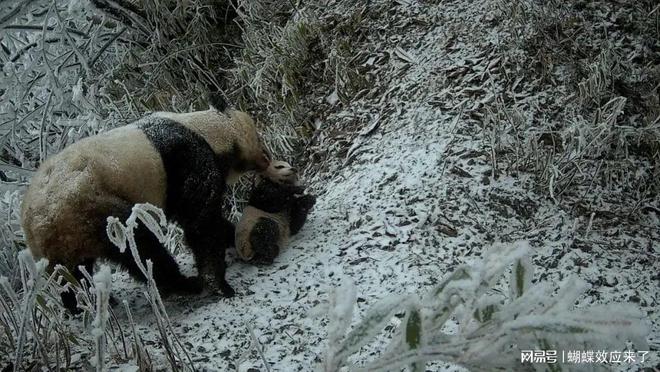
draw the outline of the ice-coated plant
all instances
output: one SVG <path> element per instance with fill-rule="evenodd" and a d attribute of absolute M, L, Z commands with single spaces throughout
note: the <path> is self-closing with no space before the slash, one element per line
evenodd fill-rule
<path fill-rule="evenodd" d="M 138 267 L 147 279 L 147 287 L 144 293 L 151 306 L 158 330 L 161 337 L 161 341 L 171 368 L 175 371 L 195 370 L 190 356 L 180 341 L 174 329 L 167 313 L 153 276 L 153 265 L 150 259 L 144 261 L 140 258 L 134 236 L 134 232 L 140 222 L 144 224 L 157 238 L 161 243 L 169 247 L 173 244 L 180 244 L 181 240 L 177 235 L 180 230 L 168 222 L 163 211 L 157 207 L 146 203 L 134 205 L 131 214 L 124 224 L 115 217 L 108 217 L 107 234 L 112 243 L 116 245 L 121 252 L 129 249 Z M 142 352 L 142 342 L 135 338 L 136 356 L 140 365 L 146 362 Z"/>
<path fill-rule="evenodd" d="M 63 316 L 64 312 L 59 297 L 59 292 L 65 289 L 56 279 L 62 271 L 56 270 L 51 273 L 47 272 L 48 261 L 44 259 L 36 261 L 27 249 L 16 254 L 18 284 L 13 284 L 7 276 L 0 276 L 0 329 L 2 333 L 0 339 L 0 360 L 8 363 L 3 366 L 6 370 L 22 370 L 32 366 L 42 366 L 49 369 L 58 369 L 70 367 L 72 350 L 81 340 L 76 331 L 67 325 Z"/>
<path fill-rule="evenodd" d="M 513 244 L 498 244 L 487 250 L 482 260 L 473 264 L 459 267 L 425 294 L 402 294 L 389 296 L 372 306 L 358 323 L 346 334 L 354 312 L 356 292 L 353 282 L 345 281 L 330 298 L 329 314 L 328 347 L 324 365 L 325 371 L 336 371 L 344 367 L 360 371 L 375 371 L 398 370 L 406 367 L 414 371 L 423 370 L 426 362 L 441 360 L 462 366 L 472 371 L 513 370 L 566 370 L 562 364 L 521 364 L 521 350 L 623 350 L 632 344 L 638 351 L 646 348 L 646 337 L 650 329 L 645 325 L 644 315 L 638 308 L 627 304 L 615 304 L 577 308 L 574 303 L 589 288 L 587 283 L 575 277 L 570 277 L 558 284 L 547 282 L 532 283 L 533 271 L 527 242 Z M 404 313 L 403 318 L 386 348 L 377 358 L 360 365 L 352 365 L 348 359 L 376 337 L 395 316 Z M 500 281 L 505 272 L 512 265 L 507 291 L 503 291 Z M 457 322 L 457 332 L 447 332 L 445 326 L 452 322 Z M 605 368 L 604 364 L 591 364 L 594 369 Z"/>
<path fill-rule="evenodd" d="M 29 250 L 23 250 L 15 255 L 17 284 L 4 274 L 0 275 L 0 365 L 7 370 L 20 370 L 42 367 L 49 370 L 56 370 L 72 368 L 92 368 L 98 371 L 107 370 L 119 361 L 127 362 L 132 360 L 141 371 L 153 370 L 153 361 L 139 334 L 128 304 L 124 301 L 130 335 L 127 335 L 109 303 L 112 278 L 110 267 L 102 264 L 93 276 L 81 266 L 84 280 L 78 280 L 65 268 L 58 265 L 51 271 L 47 270 L 49 261 L 43 259 L 36 262 Z M 165 244 L 172 249 L 177 248 L 181 241 L 178 228 L 168 224 L 162 211 L 150 205 L 137 205 L 125 225 L 113 217 L 108 227 L 112 241 L 124 249 L 129 248 L 148 279 L 148 284 L 145 293 L 153 312 L 168 361 L 172 370 L 193 370 L 191 359 L 176 336 L 153 279 L 151 262 L 139 259 L 132 233 L 138 223 L 144 223 Z M 82 311 L 81 316 L 72 320 L 60 301 L 60 293 L 70 289 L 74 290 L 79 307 Z"/>
<path fill-rule="evenodd" d="M 112 280 L 110 267 L 103 265 L 94 276 L 94 287 L 96 295 L 96 315 L 92 324 L 92 335 L 94 339 L 95 349 L 95 354 L 92 360 L 96 368 L 96 371 L 103 371 L 106 345 L 105 329 L 110 316 L 109 311 L 109 301 L 111 289 L 111 284 Z"/>
<path fill-rule="evenodd" d="M 7 183 L 0 183 L 0 213 L 0 276 L 4 276 L 8 280 L 10 285 L 15 289 L 19 288 L 20 282 L 19 271 L 15 269 L 19 266 L 17 252 L 21 251 L 22 236 L 19 221 L 20 202 L 21 200 L 19 191 L 15 188 L 19 187 L 14 183 L 7 185 Z"/>
<path fill-rule="evenodd" d="M 634 50 L 647 48 L 645 40 L 657 40 L 657 2 L 639 1 L 622 8 L 601 3 L 602 8 L 578 7 L 566 2 L 542 2 L 530 0 L 500 1 L 502 21 L 514 30 L 507 42 L 507 52 L 520 70 L 530 75 L 508 82 L 510 74 L 492 80 L 510 87 L 533 82 L 523 89 L 528 100 L 541 99 L 546 95 L 554 97 L 552 101 L 529 111 L 517 103 L 507 103 L 503 100 L 491 106 L 497 118 L 493 123 L 501 134 L 494 139 L 496 153 L 491 156 L 507 160 L 511 169 L 517 168 L 534 173 L 539 186 L 558 204 L 570 204 L 585 216 L 600 210 L 622 210 L 619 214 L 633 220 L 642 217 L 638 210 L 649 203 L 654 205 L 660 184 L 657 170 L 660 157 L 660 107 L 657 95 L 660 73 L 644 57 L 633 60 L 626 57 Z M 599 31 L 609 23 L 610 13 L 616 13 L 620 29 L 635 30 L 624 39 L 615 42 Z M 584 198 L 592 193 L 596 194 L 588 208 L 583 208 Z M 572 35 L 569 40 L 557 35 Z M 594 224 L 601 224 L 597 217 Z"/>
<path fill-rule="evenodd" d="M 243 47 L 240 52 L 240 58 L 235 59 L 236 66 L 231 70 L 231 86 L 237 87 L 231 96 L 240 108 L 257 109 L 257 118 L 263 118 L 267 124 L 263 128 L 266 145 L 270 147 L 273 153 L 280 155 L 291 154 L 301 141 L 302 123 L 308 119 L 302 100 L 307 92 L 304 86 L 312 72 L 310 68 L 315 57 L 312 52 L 312 45 L 320 35 L 316 14 L 294 10 L 290 2 L 273 2 L 245 1 L 239 13 L 245 24 L 242 36 Z M 292 14 L 281 27 L 273 19 L 283 14 Z"/>

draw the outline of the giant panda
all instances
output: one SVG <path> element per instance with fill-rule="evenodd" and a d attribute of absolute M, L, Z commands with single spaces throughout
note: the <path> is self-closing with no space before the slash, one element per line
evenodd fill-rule
<path fill-rule="evenodd" d="M 265 177 L 261 177 L 260 181 L 251 191 L 248 203 L 236 227 L 235 239 L 238 256 L 243 260 L 258 263 L 272 263 L 274 259 L 285 246 L 290 236 L 299 232 L 306 220 L 307 216 L 315 203 L 316 199 L 313 195 L 303 194 L 305 188 L 299 185 L 296 169 L 286 162 L 273 160 L 270 165 Z"/>
<path fill-rule="evenodd" d="M 227 108 L 217 103 L 208 110 L 186 113 L 156 112 L 128 125 L 80 140 L 44 162 L 33 177 L 22 204 L 21 221 L 28 246 L 34 256 L 49 259 L 51 269 L 58 264 L 65 266 L 78 280 L 83 277 L 78 267 L 82 264 L 90 273 L 95 261 L 101 258 L 121 264 L 138 280 L 145 280 L 128 250 L 122 254 L 108 239 L 106 233 L 107 218 L 111 216 L 126 219 L 135 203 L 150 203 L 163 209 L 169 220 L 175 222 L 182 228 L 187 243 L 193 254 L 199 274 L 196 278 L 183 276 L 173 258 L 144 225 L 136 230 L 135 236 L 140 258 L 152 260 L 154 278 L 162 294 L 177 293 L 199 293 L 203 288 L 202 274 L 211 273 L 215 275 L 216 284 L 225 296 L 231 297 L 235 292 L 225 279 L 225 249 L 234 245 L 234 226 L 221 215 L 225 187 L 247 171 L 266 172 L 270 162 L 269 154 L 263 145 L 252 118 L 243 112 Z M 61 295 L 65 306 L 73 312 L 77 312 L 74 292 L 70 291 Z"/>

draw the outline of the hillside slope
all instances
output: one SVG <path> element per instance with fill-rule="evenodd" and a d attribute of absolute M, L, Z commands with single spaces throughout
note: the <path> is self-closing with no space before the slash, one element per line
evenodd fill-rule
<path fill-rule="evenodd" d="M 91 371 L 96 338 L 103 334 L 92 324 L 96 315 L 109 315 L 83 289 L 79 293 L 87 307 L 83 316 L 68 318 L 61 307 L 56 284 L 44 290 L 29 279 L 33 268 L 26 254 L 15 255 L 25 247 L 18 220 L 21 195 L 36 163 L 78 139 L 130 121 L 150 110 L 186 110 L 202 105 L 206 82 L 225 90 L 232 104 L 252 111 L 265 128 L 266 141 L 276 152 L 290 154 L 309 138 L 297 162 L 309 192 L 319 197 L 307 223 L 271 266 L 243 264 L 230 249 L 227 279 L 238 294 L 230 300 L 209 292 L 198 296 L 172 296 L 163 301 L 174 331 L 198 371 L 321 371 L 328 340 L 327 301 L 346 278 L 357 286 L 356 323 L 375 302 L 390 295 L 426 291 L 460 265 L 478 260 L 495 243 L 530 242 L 536 281 L 558 282 L 574 274 L 592 286 L 576 306 L 632 302 L 648 315 L 650 352 L 644 365 L 621 365 L 622 370 L 660 369 L 660 94 L 660 9 L 654 0 L 569 2 L 509 1 L 408 0 L 244 1 L 242 10 L 219 22 L 206 2 L 143 2 L 145 16 L 154 32 L 137 32 L 117 19 L 97 40 L 80 31 L 75 45 L 66 33 L 47 40 L 48 27 L 58 17 L 58 29 L 91 27 L 109 15 L 76 1 L 62 20 L 47 1 L 2 5 L 22 15 L 1 31 L 30 32 L 14 40 L 0 76 L 14 86 L 0 93 L 5 141 L 0 168 L 3 213 L 0 217 L 1 368 L 66 364 Z M 104 331 L 109 340 L 104 360 L 112 370 L 136 370 L 133 327 L 157 370 L 172 369 L 162 335 L 168 332 L 141 285 L 117 269 L 112 275 L 112 294 L 128 306 L 114 306 Z M 73 60 L 51 85 L 24 83 L 51 74 L 47 50 L 65 63 L 82 52 L 92 55 L 92 74 L 77 76 L 83 67 Z M 358 364 L 378 357 L 401 321 L 397 313 L 380 335 L 349 361 Z M 425 367 L 436 372 L 464 369 L 439 361 Z M 195 271 L 188 251 L 176 256 L 189 274 Z M 230 216 L 240 209 L 239 193 L 230 195 Z M 445 331 L 455 332 L 457 323 L 450 319 Z"/>
<path fill-rule="evenodd" d="M 493 137 L 500 135 L 484 113 L 484 106 L 516 89 L 506 85 L 504 76 L 518 74 L 499 52 L 499 29 L 484 26 L 493 24 L 492 6 L 463 2 L 431 4 L 400 1 L 389 5 L 385 18 L 367 19 L 366 31 L 354 47 L 365 52 L 359 60 L 376 82 L 360 99 L 341 106 L 331 88 L 315 99 L 329 112 L 319 120 L 320 131 L 309 150 L 311 164 L 305 173 L 310 192 L 318 195 L 318 203 L 302 231 L 272 266 L 256 267 L 231 259 L 227 278 L 239 294 L 230 300 L 208 295 L 199 298 L 173 298 L 166 300 L 170 316 L 198 367 L 212 369 L 265 370 L 260 354 L 251 346 L 250 328 L 256 336 L 271 370 L 316 370 L 324 355 L 325 321 L 313 314 L 343 276 L 354 280 L 358 289 L 358 308 L 361 313 L 378 299 L 393 293 L 422 292 L 461 263 L 470 262 L 494 242 L 529 240 L 534 248 L 533 262 L 538 268 L 535 279 L 558 281 L 573 273 L 592 284 L 587 296 L 579 300 L 579 306 L 598 303 L 634 302 L 647 312 L 652 322 L 651 348 L 657 352 L 647 365 L 656 365 L 660 335 L 658 264 L 660 234 L 658 214 L 646 213 L 638 224 L 608 224 L 598 216 L 593 223 L 571 214 L 538 189 L 531 174 L 508 170 L 492 149 Z M 119 288 L 137 309 L 136 320 L 146 331 L 153 320 L 140 293 L 140 287 L 124 279 Z M 530 83 L 527 91 L 516 91 L 519 100 L 535 105 L 549 98 Z M 372 345 L 364 348 L 358 359 L 367 361 L 376 351 L 388 332 Z M 452 367 L 437 363 L 434 370 Z"/>

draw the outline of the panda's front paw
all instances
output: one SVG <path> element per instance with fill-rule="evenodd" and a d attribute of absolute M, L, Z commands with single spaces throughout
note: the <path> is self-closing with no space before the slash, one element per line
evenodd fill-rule
<path fill-rule="evenodd" d="M 223 279 L 218 282 L 220 283 L 219 288 L 221 290 L 223 297 L 228 298 L 234 297 L 235 295 L 235 290 L 230 286 L 226 280 Z"/>
<path fill-rule="evenodd" d="M 190 294 L 199 294 L 203 291 L 204 287 L 204 282 L 201 276 L 197 276 L 193 277 L 187 277 L 184 281 L 184 292 Z"/>
<path fill-rule="evenodd" d="M 204 283 L 202 278 L 198 276 L 194 277 L 186 277 L 182 276 L 174 282 L 163 285 L 161 284 L 158 288 L 161 294 L 166 297 L 173 294 L 197 294 L 201 293 L 204 288 Z"/>
<path fill-rule="evenodd" d="M 312 209 L 316 202 L 316 196 L 310 194 L 306 194 L 304 195 L 298 196 L 296 199 L 297 206 L 302 209 L 306 211 L 310 211 Z"/>
<path fill-rule="evenodd" d="M 294 185 L 292 186 L 291 186 L 289 190 L 288 190 L 290 194 L 295 195 L 303 195 L 305 191 L 306 187 L 307 186 L 301 185 Z"/>

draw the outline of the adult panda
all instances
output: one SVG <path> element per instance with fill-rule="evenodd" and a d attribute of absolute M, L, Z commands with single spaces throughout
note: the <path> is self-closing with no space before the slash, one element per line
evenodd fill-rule
<path fill-rule="evenodd" d="M 309 213 L 317 199 L 311 195 L 303 194 L 305 188 L 299 185 L 296 169 L 284 161 L 272 161 L 266 174 L 251 191 L 248 203 L 236 227 L 236 234 L 235 238 L 237 253 L 242 260 L 260 263 L 272 263 L 274 259 L 285 246 L 290 236 L 297 234 L 304 224 Z"/>
<path fill-rule="evenodd" d="M 91 273 L 95 261 L 100 258 L 122 264 L 136 279 L 145 280 L 129 251 L 122 253 L 106 237 L 107 216 L 127 218 L 135 203 L 150 203 L 163 209 L 169 220 L 179 224 L 192 251 L 199 273 L 198 277 L 184 277 L 172 256 L 143 225 L 134 232 L 141 259 L 152 259 L 154 279 L 162 293 L 199 293 L 203 288 L 202 274 L 212 271 L 217 285 L 226 297 L 233 296 L 234 291 L 225 278 L 225 248 L 234 245 L 234 227 L 221 213 L 226 184 L 233 182 L 243 173 L 252 170 L 263 172 L 268 169 L 270 158 L 249 115 L 243 112 L 226 108 L 222 101 L 214 99 L 210 110 L 185 113 L 157 112 L 128 125 L 80 140 L 44 162 L 33 177 L 22 204 L 21 221 L 29 248 L 34 256 L 49 258 L 51 269 L 57 264 L 65 265 L 79 281 L 83 276 L 78 268 L 81 264 Z M 76 313 L 76 300 L 72 290 L 61 295 L 65 306 Z"/>

